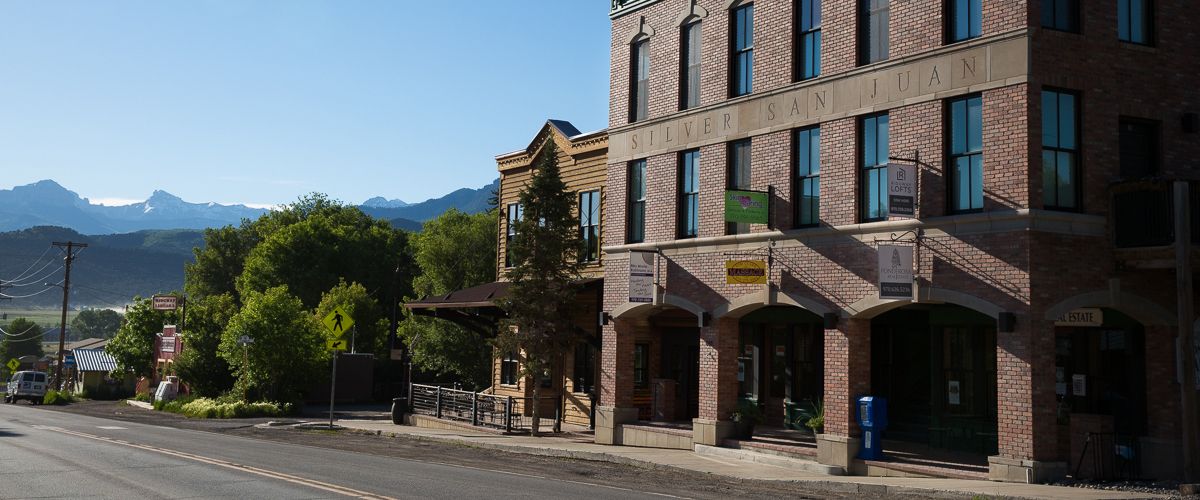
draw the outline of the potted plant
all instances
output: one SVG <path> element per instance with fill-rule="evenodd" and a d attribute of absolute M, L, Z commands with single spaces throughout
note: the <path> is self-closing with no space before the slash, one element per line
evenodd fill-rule
<path fill-rule="evenodd" d="M 796 429 L 807 428 L 815 435 L 823 432 L 824 416 L 824 408 L 823 403 L 819 400 L 813 401 L 806 401 L 804 405 L 798 405 L 790 423 L 791 427 Z"/>
<path fill-rule="evenodd" d="M 758 405 L 757 401 L 749 399 L 740 400 L 737 408 L 731 413 L 731 419 L 734 424 L 734 436 L 741 439 L 748 439 L 752 437 L 754 426 L 761 422 L 763 418 L 762 412 Z"/>

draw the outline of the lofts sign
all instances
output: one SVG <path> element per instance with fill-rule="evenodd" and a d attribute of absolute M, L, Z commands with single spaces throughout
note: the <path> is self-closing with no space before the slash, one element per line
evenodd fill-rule
<path fill-rule="evenodd" d="M 883 299 L 900 299 L 911 300 L 913 296 L 913 268 L 912 247 L 893 245 L 879 245 L 878 254 L 879 271 L 878 275 L 879 297 Z"/>

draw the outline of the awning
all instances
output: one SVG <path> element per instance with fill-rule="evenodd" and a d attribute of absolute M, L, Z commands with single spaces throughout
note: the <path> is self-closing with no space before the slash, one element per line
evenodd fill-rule
<path fill-rule="evenodd" d="M 82 372 L 110 372 L 117 369 L 117 363 L 113 357 L 101 349 L 76 349 L 72 351 L 79 371 Z"/>
<path fill-rule="evenodd" d="M 498 281 L 451 292 L 444 295 L 426 297 L 416 301 L 407 302 L 404 307 L 410 309 L 461 308 L 495 307 L 495 300 L 506 296 L 510 283 Z"/>
<path fill-rule="evenodd" d="M 448 293 L 444 295 L 426 297 L 419 300 L 407 302 L 403 306 L 414 314 L 448 320 L 485 336 L 495 335 L 496 323 L 506 315 L 504 311 L 497 307 L 495 301 L 507 296 L 510 283 L 497 281 Z M 583 289 L 603 285 L 603 278 L 586 278 L 576 282 Z"/>

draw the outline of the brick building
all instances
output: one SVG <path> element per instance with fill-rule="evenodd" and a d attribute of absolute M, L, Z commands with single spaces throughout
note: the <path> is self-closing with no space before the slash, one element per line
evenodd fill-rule
<path fill-rule="evenodd" d="M 854 400 L 866 394 L 888 397 L 891 423 L 884 448 L 916 443 L 931 454 L 946 450 L 976 456 L 992 479 L 1041 482 L 1073 471 L 1089 431 L 1119 452 L 1097 463 L 1146 477 L 1179 477 L 1188 447 L 1182 444 L 1188 357 L 1178 346 L 1193 329 L 1192 270 L 1200 218 L 1194 215 L 1200 151 L 1196 14 L 1181 1 L 961 0 L 613 0 L 607 189 L 604 206 L 605 280 L 598 442 L 684 447 L 728 444 L 731 413 L 743 399 L 764 408 L 767 424 L 785 425 L 789 405 L 823 401 L 826 424 L 814 441 L 818 461 L 856 473 L 883 473 L 854 457 L 860 445 Z M 912 283 L 910 299 L 880 299 L 880 245 L 911 250 Z M 769 223 L 727 222 L 729 190 L 765 193 Z M 768 284 L 740 284 L 728 278 L 728 260 L 763 260 Z M 888 196 L 905 164 L 916 177 L 912 217 L 896 216 L 905 207 Z M 631 289 L 631 260 L 653 267 L 653 296 Z M 675 422 L 664 437 L 648 437 L 654 419 Z"/>

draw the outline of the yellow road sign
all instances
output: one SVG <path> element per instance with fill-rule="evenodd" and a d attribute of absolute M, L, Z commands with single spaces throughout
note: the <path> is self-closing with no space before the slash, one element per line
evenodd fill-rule
<path fill-rule="evenodd" d="M 17 369 L 20 365 L 20 363 L 18 359 L 14 358 L 8 361 L 6 365 L 10 371 L 13 371 Z"/>
<path fill-rule="evenodd" d="M 326 342 L 328 350 L 335 351 L 344 351 L 348 350 L 348 341 L 341 339 L 336 339 L 334 340 L 329 340 Z"/>
<path fill-rule="evenodd" d="M 321 320 L 323 324 L 336 337 L 341 337 L 354 325 L 354 321 L 340 306 L 335 308 Z"/>

